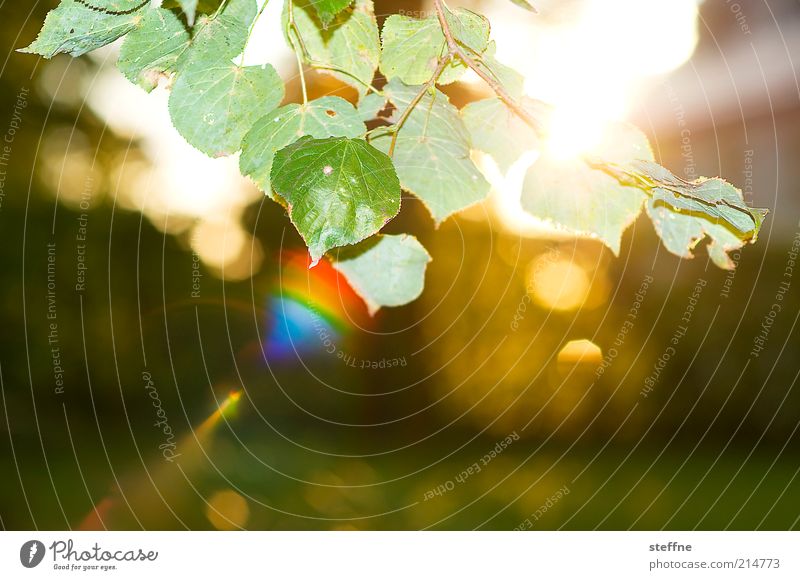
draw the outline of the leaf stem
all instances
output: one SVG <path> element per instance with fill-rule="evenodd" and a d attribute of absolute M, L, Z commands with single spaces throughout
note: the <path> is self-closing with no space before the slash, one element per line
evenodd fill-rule
<path fill-rule="evenodd" d="M 418 105 L 427 91 L 434 86 L 436 82 L 441 75 L 444 69 L 449 63 L 451 59 L 451 55 L 449 54 L 439 60 L 436 68 L 432 76 L 421 88 L 403 112 L 395 125 L 390 146 L 388 152 L 389 157 L 392 157 L 396 144 L 398 133 L 414 108 Z"/>
<path fill-rule="evenodd" d="M 293 16 L 293 2 L 290 2 L 288 19 L 291 27 L 294 30 L 295 36 L 300 46 L 303 55 L 302 58 L 311 68 L 325 70 L 338 73 L 346 76 L 355 80 L 368 89 L 382 96 L 383 92 L 368 82 L 361 79 L 349 72 L 334 65 L 319 62 L 312 59 Z M 290 35 L 287 32 L 287 36 L 292 44 L 294 50 L 294 45 Z"/>
<path fill-rule="evenodd" d="M 387 154 L 392 157 L 396 144 L 398 133 L 413 110 L 419 103 L 427 91 L 436 84 L 444 69 L 454 58 L 458 58 L 478 75 L 512 111 L 534 130 L 540 136 L 545 133 L 544 128 L 538 120 L 512 97 L 499 82 L 483 69 L 459 44 L 453 35 L 445 15 L 445 6 L 443 0 L 433 0 L 440 26 L 445 37 L 448 52 L 440 58 L 432 76 L 423 86 L 402 114 L 395 125 L 390 146 Z"/>
<path fill-rule="evenodd" d="M 220 4 L 215 11 L 211 17 L 211 20 L 215 19 L 222 11 L 227 3 L 229 1 L 227 0 L 222 0 Z"/>
<path fill-rule="evenodd" d="M 288 25 L 290 29 L 287 32 L 287 37 L 295 54 L 297 61 L 302 90 L 303 100 L 305 106 L 308 102 L 308 96 L 304 70 L 303 56 L 301 57 L 300 51 L 292 38 L 291 32 L 293 30 L 303 53 L 305 54 L 306 50 L 298 28 L 294 19 L 294 4 L 293 0 L 289 0 L 288 5 Z"/>
<path fill-rule="evenodd" d="M 430 120 L 437 96 L 437 92 L 434 92 L 430 100 L 430 104 L 428 108 L 422 132 L 422 138 L 426 136 Z"/>
<path fill-rule="evenodd" d="M 379 95 L 383 96 L 383 91 L 382 91 L 371 84 L 359 78 L 345 70 L 337 67 L 336 66 L 318 62 L 306 57 L 306 61 L 311 68 L 330 71 L 339 73 L 353 79 L 361 84 L 366 88 Z"/>
<path fill-rule="evenodd" d="M 508 107 L 538 134 L 543 135 L 545 131 L 540 122 L 514 99 L 505 89 L 505 88 L 481 68 L 472 57 L 467 54 L 454 38 L 444 12 L 445 8 L 442 0 L 434 0 L 434 4 L 441 28 L 445 37 L 449 51 L 449 55 L 458 57 L 486 83 Z"/>
<path fill-rule="evenodd" d="M 300 56 L 297 52 L 295 54 L 297 59 L 299 75 L 300 76 L 302 91 L 303 99 L 303 103 L 305 106 L 308 102 L 308 95 L 305 77 L 304 69 L 304 65 Z"/>
<path fill-rule="evenodd" d="M 256 24 L 262 14 L 266 8 L 270 0 L 264 0 L 263 4 L 257 13 L 250 25 L 248 31 L 243 48 L 239 66 L 242 67 L 244 62 L 245 54 Z"/>

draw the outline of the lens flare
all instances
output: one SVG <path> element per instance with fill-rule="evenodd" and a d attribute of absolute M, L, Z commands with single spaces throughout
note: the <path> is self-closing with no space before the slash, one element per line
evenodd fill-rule
<path fill-rule="evenodd" d="M 578 156 L 598 145 L 605 126 L 610 122 L 625 118 L 635 97 L 647 80 L 675 69 L 690 58 L 697 43 L 697 0 L 674 0 L 670 3 L 651 0 L 595 0 L 585 2 L 578 16 L 558 26 L 546 29 L 540 40 L 542 44 L 534 54 L 540 55 L 527 77 L 526 87 L 534 95 L 554 104 L 556 108 L 546 148 L 555 156 L 563 159 Z"/>
<path fill-rule="evenodd" d="M 587 339 L 571 340 L 562 348 L 557 357 L 557 361 L 559 365 L 596 365 L 600 363 L 602 359 L 602 352 L 601 348 L 591 341 Z"/>
<path fill-rule="evenodd" d="M 347 337 L 354 325 L 362 327 L 372 324 L 364 304 L 338 272 L 325 260 L 309 270 L 310 261 L 306 253 L 296 252 L 285 252 L 282 258 L 280 275 L 275 289 L 267 300 L 266 339 L 264 343 L 264 355 L 269 362 L 290 361 L 302 356 L 314 356 L 331 350 L 341 340 Z"/>
<path fill-rule="evenodd" d="M 250 515 L 250 511 L 247 500 L 234 490 L 223 490 L 215 493 L 209 498 L 205 512 L 207 518 L 217 530 L 234 530 L 244 528 L 246 525 Z"/>
<path fill-rule="evenodd" d="M 186 433 L 176 444 L 176 452 L 171 460 L 158 455 L 144 466 L 144 472 L 121 477 L 117 482 L 120 486 L 114 488 L 108 495 L 99 501 L 83 519 L 77 527 L 81 530 L 98 530 L 113 529 L 123 524 L 134 512 L 139 522 L 148 522 L 152 526 L 164 525 L 159 519 L 163 515 L 153 511 L 153 506 L 165 502 L 175 510 L 186 509 L 192 495 L 186 487 L 186 477 L 211 470 L 208 454 L 213 444 L 213 437 L 222 421 L 231 419 L 237 411 L 242 394 L 242 390 L 232 390 L 218 403 L 216 409 L 195 428 Z"/>
<path fill-rule="evenodd" d="M 547 308 L 563 311 L 577 310 L 587 301 L 591 287 L 591 281 L 585 269 L 577 261 L 562 259 L 552 260 L 546 254 L 533 262 L 528 269 L 528 287 L 537 303 Z"/>
<path fill-rule="evenodd" d="M 230 392 L 226 398 L 222 400 L 218 407 L 196 430 L 196 435 L 201 438 L 205 436 L 224 418 L 230 418 L 239 406 L 237 404 L 241 398 L 242 391 L 240 390 Z"/>

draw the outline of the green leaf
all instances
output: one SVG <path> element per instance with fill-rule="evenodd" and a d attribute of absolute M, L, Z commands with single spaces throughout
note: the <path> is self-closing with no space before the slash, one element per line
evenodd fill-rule
<path fill-rule="evenodd" d="M 708 236 L 711 242 L 708 246 L 708 252 L 713 262 L 722 269 L 732 269 L 736 266 L 727 253 L 741 247 L 747 242 L 724 225 L 687 212 L 678 211 L 663 203 L 650 198 L 646 205 L 646 209 L 663 244 L 670 252 L 684 258 L 693 258 L 692 251 L 704 237 Z"/>
<path fill-rule="evenodd" d="M 649 194 L 654 202 L 663 204 L 676 210 L 704 217 L 711 222 L 718 223 L 726 227 L 744 241 L 754 240 L 768 211 L 760 208 L 750 208 L 744 201 L 741 191 L 721 178 L 700 178 L 692 182 L 685 181 L 658 164 L 650 161 L 637 160 L 622 166 L 612 166 L 610 170 L 623 174 Z"/>
<path fill-rule="evenodd" d="M 179 4 L 186 17 L 189 26 L 193 26 L 197 10 L 198 0 L 178 0 L 178 4 Z"/>
<path fill-rule="evenodd" d="M 402 15 L 392 15 L 385 21 L 382 32 L 382 48 L 380 70 L 388 80 L 397 79 L 408 85 L 420 85 L 429 81 L 436 70 L 439 61 L 447 52 L 447 44 L 437 16 L 433 15 L 423 19 L 417 19 Z M 452 12 L 448 10 L 445 16 L 456 41 L 479 54 L 486 50 L 489 42 L 490 27 L 488 22 L 484 17 L 465 9 L 458 9 Z M 466 71 L 466 67 L 461 61 L 455 61 L 444 68 L 438 80 L 439 84 L 448 84 L 457 80 Z"/>
<path fill-rule="evenodd" d="M 242 52 L 257 8 L 255 0 L 229 0 L 218 15 L 200 17 L 191 43 L 179 57 L 176 65 L 179 71 L 169 99 L 169 110 L 174 126 L 189 143 L 209 156 L 217 157 L 231 154 L 239 150 L 244 135 L 264 113 L 278 107 L 284 95 L 284 84 L 271 65 L 243 67 L 235 65 L 231 60 Z"/>
<path fill-rule="evenodd" d="M 376 235 L 352 247 L 340 249 L 331 256 L 332 266 L 344 275 L 353 289 L 365 302 L 372 316 L 382 307 L 393 307 L 405 305 L 417 299 L 423 291 L 426 266 L 431 260 L 430 255 L 415 237 L 407 235 Z"/>
<path fill-rule="evenodd" d="M 288 16 L 289 2 L 285 5 L 283 18 L 288 41 L 299 49 L 305 47 L 308 64 L 316 68 L 322 73 L 329 74 L 353 87 L 362 95 L 366 93 L 371 83 L 380 58 L 380 44 L 377 23 L 375 18 L 372 0 L 357 0 L 354 8 L 344 10 L 325 27 L 314 13 L 312 0 L 300 0 L 295 2 L 292 13 L 301 41 L 295 31 L 288 28 Z"/>
<path fill-rule="evenodd" d="M 157 86 L 160 77 L 175 71 L 175 65 L 179 55 L 186 47 L 190 38 L 188 33 L 176 15 L 168 10 L 157 8 L 146 13 L 136 28 L 126 36 L 121 47 L 117 67 L 132 83 L 136 84 L 148 92 Z"/>
<path fill-rule="evenodd" d="M 470 134 L 473 148 L 484 152 L 492 156 L 503 174 L 525 153 L 534 150 L 539 146 L 539 140 L 535 132 L 498 98 L 491 98 L 470 103 L 461 110 L 461 116 Z M 525 98 L 520 104 L 535 114 L 535 101 Z"/>
<path fill-rule="evenodd" d="M 245 46 L 250 26 L 254 19 L 257 11 L 257 5 L 255 0 L 228 0 L 223 9 L 216 17 L 207 15 L 201 16 L 193 30 L 193 34 L 190 44 L 180 56 L 176 65 L 179 71 L 200 62 L 200 66 L 212 60 L 230 60 L 242 53 Z"/>
<path fill-rule="evenodd" d="M 104 46 L 116 40 L 135 28 L 142 18 L 142 14 L 149 2 L 131 1 L 92 0 L 92 7 L 74 0 L 62 0 L 58 7 L 48 13 L 41 31 L 34 42 L 19 52 L 38 54 L 48 58 L 60 53 L 67 53 L 75 57 L 79 56 Z"/>
<path fill-rule="evenodd" d="M 474 59 L 480 69 L 487 73 L 490 77 L 500 84 L 513 99 L 519 100 L 523 97 L 524 89 L 524 77 L 514 69 L 498 61 L 495 56 L 496 50 L 496 43 L 491 41 L 486 50 L 481 56 Z"/>
<path fill-rule="evenodd" d="M 402 15 L 391 15 L 384 23 L 381 35 L 382 51 L 380 62 L 380 72 L 389 80 L 396 78 L 409 85 L 420 85 L 428 81 L 434 73 L 439 59 L 446 49 L 446 43 L 437 18 L 433 16 L 421 20 Z"/>
<path fill-rule="evenodd" d="M 377 118 L 379 114 L 386 106 L 386 98 L 379 94 L 375 93 L 371 93 L 361 98 L 357 106 L 358 113 L 362 121 L 367 122 Z"/>
<path fill-rule="evenodd" d="M 509 0 L 516 5 L 529 11 L 534 13 L 538 13 L 538 11 L 531 3 L 526 0 Z"/>
<path fill-rule="evenodd" d="M 645 196 L 640 189 L 623 184 L 603 171 L 592 167 L 582 158 L 558 159 L 545 150 L 529 170 L 524 181 L 521 199 L 522 208 L 537 218 L 548 220 L 576 234 L 587 234 L 598 238 L 617 255 L 620 249 L 622 233 L 639 215 Z M 611 124 L 592 155 L 619 165 L 624 165 L 636 159 L 652 159 L 653 155 L 646 137 L 637 128 L 625 123 Z"/>
<path fill-rule="evenodd" d="M 260 119 L 244 137 L 240 162 L 240 169 L 243 174 L 251 177 L 258 186 L 271 197 L 272 193 L 270 178 L 273 161 L 276 152 L 306 135 L 319 139 L 330 137 L 363 137 L 366 128 L 354 107 L 347 101 L 339 97 L 328 96 L 312 101 L 306 105 L 290 104 L 273 111 Z"/>
<path fill-rule="evenodd" d="M 318 15 L 320 20 L 324 26 L 329 25 L 336 15 L 337 15 L 351 4 L 353 0 L 314 0 L 313 5 Z"/>
<path fill-rule="evenodd" d="M 460 117 L 459 112 L 439 90 L 427 92 L 398 132 L 393 158 L 402 186 L 422 200 L 438 224 L 454 213 L 486 198 L 491 188 L 470 158 L 470 136 Z M 384 92 L 395 106 L 395 121 L 408 106 L 418 92 L 418 88 L 406 86 L 395 80 L 385 87 Z M 377 133 L 371 141 L 376 147 L 388 152 L 391 141 L 391 129 Z"/>
<path fill-rule="evenodd" d="M 689 182 L 678 177 L 665 168 L 651 161 L 637 160 L 621 165 L 599 162 L 597 166 L 602 167 L 624 183 L 629 183 L 643 189 L 650 197 L 645 208 L 665 246 L 670 252 L 685 258 L 693 257 L 692 250 L 707 236 L 711 239 L 707 250 L 714 263 L 723 269 L 733 269 L 735 265 L 727 253 L 755 240 L 768 210 L 747 206 L 739 189 L 719 178 L 702 178 Z"/>
<path fill-rule="evenodd" d="M 283 98 L 284 88 L 282 80 L 270 65 L 243 67 L 237 66 L 228 60 L 209 57 L 207 60 L 198 59 L 181 71 L 176 80 L 169 99 L 169 110 L 174 126 L 189 143 L 207 155 L 214 157 L 229 155 L 239 150 L 244 136 L 247 132 L 264 113 L 277 107 Z"/>
<path fill-rule="evenodd" d="M 490 34 L 490 24 L 487 18 L 468 9 L 459 8 L 454 11 L 445 8 L 444 14 L 454 39 L 460 44 L 475 53 L 479 54 L 485 51 L 488 46 Z"/>
<path fill-rule="evenodd" d="M 331 248 L 354 244 L 374 234 L 399 212 L 401 200 L 400 185 L 391 160 L 364 140 L 344 138 L 315 139 L 304 137 L 276 153 L 271 174 L 272 187 L 287 203 L 290 218 L 309 248 L 313 266 Z"/>
<path fill-rule="evenodd" d="M 78 0 L 86 7 L 99 12 L 103 12 L 111 14 L 127 14 L 141 9 L 151 2 L 149 0 Z"/>

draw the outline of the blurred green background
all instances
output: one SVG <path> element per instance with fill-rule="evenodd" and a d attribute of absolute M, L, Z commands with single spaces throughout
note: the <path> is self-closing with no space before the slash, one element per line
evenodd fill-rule
<path fill-rule="evenodd" d="M 784 274 L 799 226 L 800 103 L 792 59 L 800 54 L 800 8 L 795 1 L 741 2 L 738 14 L 726 2 L 708 1 L 686 11 L 690 19 L 664 25 L 679 53 L 684 25 L 691 50 L 669 70 L 632 72 L 625 114 L 647 132 L 661 161 L 680 175 L 722 175 L 744 189 L 748 203 L 772 209 L 759 242 L 737 253 L 735 274 L 715 268 L 701 245 L 692 261 L 668 255 L 645 218 L 627 231 L 619 259 L 593 240 L 578 240 L 521 219 L 502 193 L 435 229 L 422 204 L 408 197 L 388 232 L 413 232 L 433 254 L 422 299 L 371 318 L 351 291 L 324 265 L 309 271 L 300 240 L 281 209 L 236 174 L 236 160 L 206 160 L 183 145 L 168 123 L 163 88 L 148 97 L 114 71 L 114 48 L 78 60 L 63 56 L 47 61 L 13 51 L 33 39 L 52 2 L 0 6 L 3 63 L 0 69 L 0 147 L 7 145 L 0 185 L 0 304 L 3 330 L 0 334 L 0 525 L 6 529 L 517 529 L 785 529 L 798 527 L 800 509 L 798 285 Z M 514 45 L 518 61 L 558 62 L 557 51 L 538 59 L 533 37 L 571 40 L 564 28 L 576 23 L 584 3 L 541 1 L 539 18 L 493 2 L 460 2 L 490 15 L 499 44 Z M 261 48 L 274 52 L 292 100 L 300 94 L 290 60 L 275 38 Z M 458 105 L 486 93 L 469 77 L 446 90 Z M 311 94 L 352 94 L 328 77 L 311 74 Z M 606 30 L 629 54 L 647 50 L 625 21 L 622 35 Z M 377 1 L 377 14 L 426 10 L 426 3 Z M 775 302 L 780 304 L 758 357 L 750 353 Z M 562 63 L 596 68 L 587 47 Z M 598 86 L 588 106 L 619 97 Z M 695 305 L 684 335 L 678 329 L 689 304 Z M 614 63 L 606 63 L 609 84 L 615 84 Z M 568 82 L 581 81 L 581 71 L 566 72 Z"/>

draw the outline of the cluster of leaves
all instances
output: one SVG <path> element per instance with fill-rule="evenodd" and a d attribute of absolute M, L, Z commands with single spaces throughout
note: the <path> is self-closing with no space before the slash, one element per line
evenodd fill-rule
<path fill-rule="evenodd" d="M 171 84 L 169 110 L 175 127 L 190 144 L 211 157 L 240 153 L 240 167 L 270 198 L 282 204 L 308 247 L 314 265 L 326 254 L 372 310 L 408 303 L 421 294 L 429 254 L 414 237 L 377 234 L 400 210 L 402 189 L 420 198 L 437 224 L 489 195 L 490 186 L 470 156 L 475 149 L 491 156 L 504 171 L 527 151 L 542 150 L 524 179 L 521 201 L 524 211 L 576 233 L 593 235 L 618 254 L 623 232 L 645 208 L 668 250 L 688 258 L 699 241 L 708 236 L 710 257 L 722 268 L 733 267 L 727 252 L 755 239 L 766 211 L 747 207 L 740 191 L 719 178 L 684 182 L 656 163 L 645 135 L 623 122 L 609 127 L 597 150 L 571 160 L 555 159 L 542 144 L 551 108 L 524 95 L 522 76 L 496 59 L 488 19 L 467 9 L 450 9 L 440 0 L 435 0 L 436 12 L 423 19 L 391 14 L 379 29 L 372 0 L 285 0 L 282 18 L 284 37 L 302 64 L 330 74 L 353 87 L 360 97 L 356 105 L 334 95 L 308 101 L 303 78 L 303 103 L 284 104 L 284 84 L 271 65 L 243 66 L 240 61 L 259 15 L 256 0 L 64 0 L 48 14 L 38 38 L 23 51 L 50 57 L 60 52 L 78 56 L 124 37 L 117 67 L 132 82 L 149 92 L 165 77 Z M 456 82 L 470 68 L 497 94 L 458 110 L 437 87 Z M 387 83 L 379 90 L 372 84 L 377 69 Z M 512 0 L 516 5 L 533 10 L 525 0 Z"/>

